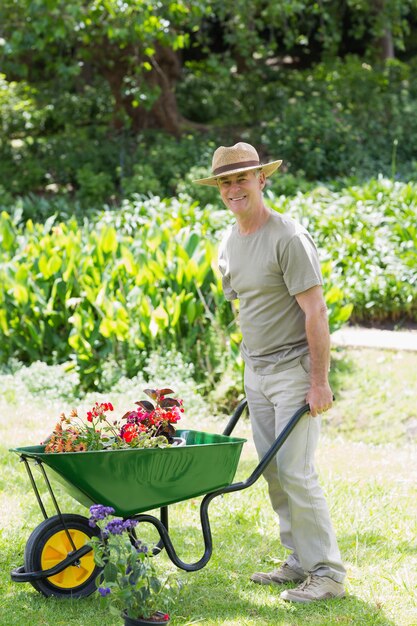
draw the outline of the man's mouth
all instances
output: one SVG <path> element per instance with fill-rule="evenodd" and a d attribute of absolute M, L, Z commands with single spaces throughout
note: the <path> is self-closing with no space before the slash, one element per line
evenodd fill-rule
<path fill-rule="evenodd" d="M 245 198 L 244 194 L 243 196 L 236 197 L 230 198 L 228 199 L 233 202 L 239 201 Z"/>

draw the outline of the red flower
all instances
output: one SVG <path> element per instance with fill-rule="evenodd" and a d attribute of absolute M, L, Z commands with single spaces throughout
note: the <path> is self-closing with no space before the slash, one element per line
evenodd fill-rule
<path fill-rule="evenodd" d="M 126 443 L 130 443 L 133 439 L 137 437 L 138 433 L 137 429 L 135 425 L 136 424 L 127 424 L 122 433 L 121 432 L 121 437 L 123 438 Z"/>
<path fill-rule="evenodd" d="M 93 415 L 91 411 L 90 411 L 88 412 L 87 413 L 87 421 L 92 422 L 93 420 Z"/>

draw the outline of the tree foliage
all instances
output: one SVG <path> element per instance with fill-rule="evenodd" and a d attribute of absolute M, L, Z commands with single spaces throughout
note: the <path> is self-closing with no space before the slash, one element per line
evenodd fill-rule
<path fill-rule="evenodd" d="M 381 57 L 383 39 L 390 38 L 392 50 L 404 51 L 406 38 L 417 13 L 417 0 L 356 0 L 320 2 L 289 0 L 282 2 L 259 0 L 237 0 L 233 3 L 216 0 L 200 0 L 191 3 L 180 0 L 170 2 L 146 0 L 71 0 L 3 0 L 0 12 L 0 18 L 4 68 L 9 79 L 25 79 L 31 84 L 53 83 L 55 89 L 82 90 L 99 78 L 108 84 L 113 100 L 113 124 L 119 127 L 128 124 L 135 130 L 152 126 L 178 134 L 181 120 L 175 101 L 175 86 L 180 77 L 183 62 L 196 53 L 207 65 L 226 56 L 234 60 L 237 72 L 261 71 L 265 63 L 274 63 L 276 55 L 290 54 L 303 65 L 331 56 L 335 57 L 357 50 L 370 58 Z"/>
<path fill-rule="evenodd" d="M 109 85 L 114 103 L 113 124 L 119 126 L 129 123 L 135 129 L 151 124 L 176 133 L 178 124 L 173 96 L 173 83 L 179 76 L 180 67 L 177 52 L 188 44 L 190 34 L 203 16 L 200 3 L 170 2 L 153 2 L 149 0 L 131 0 L 124 2 L 117 0 L 91 0 L 87 2 L 74 0 L 69 3 L 64 0 L 22 0 L 17 3 L 12 0 L 5 0 L 0 18 L 2 23 L 4 56 L 8 74 L 17 79 L 25 79 L 32 83 L 54 82 L 56 87 L 63 89 L 81 89 L 92 83 L 97 75 Z"/>
<path fill-rule="evenodd" d="M 358 160 L 352 136 L 364 152 L 383 142 L 378 138 L 390 129 L 373 169 L 389 162 L 394 138 L 398 143 L 398 156 L 412 164 L 415 155 L 402 139 L 415 113 L 414 63 L 417 0 L 329 0 L 321 3 L 304 0 L 237 0 L 233 3 L 217 0 L 158 0 L 3 0 L 0 6 L 0 200 L 7 202 L 7 194 L 58 192 L 73 193 L 85 204 L 96 204 L 127 193 L 172 193 L 191 166 L 207 164 L 210 142 L 233 142 L 241 137 L 251 139 L 267 154 L 279 149 L 294 173 L 302 169 L 310 178 L 357 173 L 352 169 Z M 362 115 L 369 97 L 377 111 L 376 117 Z M 334 90 L 337 81 L 342 86 L 340 99 Z M 373 129 L 368 143 L 365 135 L 369 126 Z M 369 67 L 368 81 L 364 80 L 364 66 Z M 306 160 L 313 146 L 314 158 Z M 344 82 L 349 85 L 350 93 L 343 89 Z"/>

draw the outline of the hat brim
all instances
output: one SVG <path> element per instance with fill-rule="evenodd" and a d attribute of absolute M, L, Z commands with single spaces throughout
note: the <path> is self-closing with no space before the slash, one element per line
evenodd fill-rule
<path fill-rule="evenodd" d="M 191 181 L 196 184 L 206 185 L 213 186 L 217 186 L 217 181 L 221 178 L 231 175 L 246 171 L 250 171 L 257 170 L 262 171 L 265 175 L 267 177 L 271 176 L 280 166 L 282 164 L 282 160 L 278 160 L 266 164 L 262 164 L 254 166 L 238 168 L 228 171 L 221 175 L 213 176 L 206 178 Z"/>

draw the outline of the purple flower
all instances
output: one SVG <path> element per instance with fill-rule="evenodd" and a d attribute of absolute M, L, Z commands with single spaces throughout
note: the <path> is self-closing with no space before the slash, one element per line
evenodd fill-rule
<path fill-rule="evenodd" d="M 99 586 L 98 591 L 102 597 L 104 597 L 111 593 L 111 592 L 110 588 L 106 587 L 100 587 Z"/>
<path fill-rule="evenodd" d="M 98 503 L 97 505 L 92 505 L 89 510 L 90 510 L 90 516 L 89 523 L 90 527 L 96 527 L 96 523 L 97 521 L 105 519 L 106 517 L 115 513 L 115 510 L 111 507 L 107 507 Z"/>
<path fill-rule="evenodd" d="M 118 518 L 111 520 L 107 523 L 105 529 L 103 530 L 109 534 L 117 535 L 121 535 L 122 534 L 124 530 L 123 525 L 123 520 L 122 520 Z"/>
<path fill-rule="evenodd" d="M 124 530 L 128 531 L 131 530 L 137 526 L 138 522 L 138 520 L 137 520 L 128 519 L 123 522 Z"/>
<path fill-rule="evenodd" d="M 134 545 L 138 553 L 142 553 L 147 554 L 148 552 L 148 546 L 144 544 L 139 540 L 137 540 Z"/>
<path fill-rule="evenodd" d="M 135 520 L 131 520 L 129 519 L 125 521 L 119 518 L 116 518 L 109 521 L 104 529 L 105 533 L 115 535 L 121 535 L 123 532 L 132 530 L 136 526 L 138 522 Z"/>

